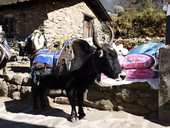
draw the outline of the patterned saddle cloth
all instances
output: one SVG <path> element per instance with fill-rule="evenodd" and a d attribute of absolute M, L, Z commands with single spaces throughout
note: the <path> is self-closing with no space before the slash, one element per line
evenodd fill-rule
<path fill-rule="evenodd" d="M 41 66 L 45 66 L 49 68 L 52 68 L 53 66 L 57 61 L 60 55 L 62 50 L 54 51 L 49 51 L 46 49 L 41 49 L 36 55 L 35 60 L 34 58 L 33 64 L 36 65 L 36 68 L 46 68 Z"/>
<path fill-rule="evenodd" d="M 63 43 L 63 47 L 55 51 L 50 51 L 47 49 L 42 49 L 37 52 L 34 59 L 33 64 L 34 70 L 36 70 L 36 74 L 41 75 L 46 75 L 53 74 L 55 70 L 55 74 L 57 73 L 59 75 L 65 74 L 70 68 L 71 66 L 71 60 L 73 59 L 73 53 L 70 41 L 69 40 L 65 40 Z M 72 54 L 70 54 L 71 52 Z"/>

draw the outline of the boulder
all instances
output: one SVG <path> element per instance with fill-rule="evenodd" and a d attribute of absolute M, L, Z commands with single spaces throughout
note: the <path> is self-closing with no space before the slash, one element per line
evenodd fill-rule
<path fill-rule="evenodd" d="M 12 94 L 12 99 L 18 100 L 22 99 L 20 97 L 20 92 L 18 91 L 14 92 Z"/>
<path fill-rule="evenodd" d="M 138 97 L 139 97 L 137 93 L 135 93 L 137 92 L 131 89 L 125 89 L 125 88 L 121 90 L 121 92 L 116 93 L 116 95 L 117 101 L 119 99 L 125 102 L 130 103 L 137 101 Z"/>
<path fill-rule="evenodd" d="M 98 109 L 103 110 L 113 110 L 114 105 L 112 103 L 110 100 L 99 100 L 101 101 L 96 101 L 95 103 L 95 107 L 96 105 Z"/>
<path fill-rule="evenodd" d="M 16 74 L 15 74 L 12 79 L 12 81 L 14 84 L 21 85 L 22 83 L 23 75 L 21 74 L 22 75 Z"/>
<path fill-rule="evenodd" d="M 28 76 L 24 77 L 23 76 L 22 83 L 21 85 L 24 86 L 31 86 L 32 83 L 30 77 Z"/>
<path fill-rule="evenodd" d="M 126 103 L 121 103 L 120 105 L 119 103 L 118 110 L 122 110 L 136 115 L 144 116 L 148 116 L 150 113 L 149 109 L 147 107 L 143 107 L 138 105 Z"/>
<path fill-rule="evenodd" d="M 0 79 L 0 96 L 4 96 L 7 97 L 8 95 L 8 86 L 6 82 L 4 80 Z"/>

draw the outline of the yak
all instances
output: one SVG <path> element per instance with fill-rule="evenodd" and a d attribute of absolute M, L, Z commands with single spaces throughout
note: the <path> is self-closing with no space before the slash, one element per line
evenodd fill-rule
<path fill-rule="evenodd" d="M 48 89 L 63 89 L 65 90 L 71 106 L 71 111 L 70 118 L 69 118 L 71 122 L 75 122 L 79 119 L 81 119 L 85 117 L 85 113 L 83 109 L 84 94 L 88 86 L 94 81 L 98 74 L 103 73 L 107 76 L 111 78 L 115 79 L 121 71 L 121 69 L 120 65 L 118 61 L 117 54 L 115 50 L 111 48 L 111 46 L 107 43 L 100 44 L 98 43 L 96 31 L 93 25 L 92 24 L 93 30 L 93 42 L 96 47 L 94 50 L 93 47 L 91 51 L 88 55 L 87 59 L 85 59 L 81 66 L 78 68 L 66 74 L 62 75 L 38 75 L 36 72 L 34 65 L 30 68 L 32 68 L 31 76 L 32 82 L 33 104 L 33 108 L 35 109 L 39 108 L 39 105 L 42 109 L 48 107 L 47 92 Z M 77 114 L 76 105 L 78 102 L 78 112 Z M 39 104 L 38 100 L 40 100 L 40 104 Z M 82 41 L 86 43 L 88 42 L 84 41 Z M 79 40 L 77 41 L 81 41 L 83 40 Z"/>

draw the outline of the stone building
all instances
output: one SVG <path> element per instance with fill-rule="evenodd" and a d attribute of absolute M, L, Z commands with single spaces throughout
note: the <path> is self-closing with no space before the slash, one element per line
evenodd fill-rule
<path fill-rule="evenodd" d="M 91 36 L 91 27 L 90 22 L 94 22 L 98 27 L 98 31 L 102 32 L 101 29 L 102 23 L 107 21 L 111 21 L 111 19 L 102 5 L 99 0 L 4 0 L 0 0 L 0 25 L 2 25 L 4 30 L 5 30 L 7 38 L 17 39 L 22 40 L 40 26 L 44 26 L 45 34 L 47 38 L 48 41 L 52 41 L 54 38 L 71 37 L 77 37 L 86 38 Z M 103 35 L 102 33 L 99 34 Z"/>

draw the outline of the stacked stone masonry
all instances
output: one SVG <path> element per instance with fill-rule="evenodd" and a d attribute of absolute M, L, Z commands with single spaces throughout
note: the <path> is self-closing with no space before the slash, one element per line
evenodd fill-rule
<path fill-rule="evenodd" d="M 133 84 L 120 86 L 106 87 L 99 86 L 101 85 L 94 84 L 89 87 L 87 92 L 85 96 L 85 100 L 84 105 L 102 110 L 117 111 L 121 110 L 137 115 L 144 116 L 152 118 L 157 118 L 158 114 L 158 90 L 155 90 L 151 89 L 148 83 L 137 83 Z M 3 96 L 10 97 L 16 100 L 28 98 L 31 98 L 31 82 L 29 79 L 29 73 L 9 73 L 9 74 L 0 79 L 0 96 Z M 50 102 L 54 102 L 64 104 L 69 104 L 68 100 L 66 96 L 65 92 L 64 92 L 60 90 L 50 90 L 49 94 L 49 98 Z"/>

